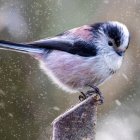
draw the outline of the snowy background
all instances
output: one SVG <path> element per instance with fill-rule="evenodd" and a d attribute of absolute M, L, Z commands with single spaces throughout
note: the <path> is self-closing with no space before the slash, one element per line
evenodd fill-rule
<path fill-rule="evenodd" d="M 0 0 L 0 39 L 11 40 L 9 41 L 24 42 L 33 41 L 42 38 L 53 36 L 66 30 L 79 26 L 96 22 L 111 20 L 117 20 L 127 25 L 131 33 L 131 42 L 128 50 L 121 70 L 102 86 L 101 89 L 105 97 L 105 103 L 98 108 L 98 119 L 96 140 L 140 140 L 140 60 L 140 0 L 118 0 L 114 1 L 110 0 L 42 0 Z M 39 69 L 38 62 L 34 59 L 27 55 L 14 52 L 0 50 L 0 140 L 47 140 L 51 139 L 51 130 L 52 132 L 51 122 L 60 114 L 73 105 L 77 103 L 79 94 L 71 95 L 65 93 L 52 84 L 45 74 Z"/>

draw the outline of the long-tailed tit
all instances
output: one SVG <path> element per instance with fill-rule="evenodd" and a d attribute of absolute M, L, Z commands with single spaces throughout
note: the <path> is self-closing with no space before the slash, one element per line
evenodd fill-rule
<path fill-rule="evenodd" d="M 66 91 L 73 93 L 87 89 L 90 86 L 98 86 L 101 84 L 119 69 L 122 63 L 125 51 L 128 47 L 130 38 L 129 32 L 127 28 L 124 24 L 114 21 L 110 21 L 108 22 L 96 23 L 92 25 L 86 25 L 76 28 L 67 31 L 63 33 L 51 38 L 47 38 L 37 41 L 29 43 L 23 43 L 19 44 L 6 41 L 0 41 L 0 48 L 3 49 L 16 51 L 29 54 L 38 60 L 39 60 L 41 69 L 43 69 L 46 74 L 51 78 L 53 82 Z"/>

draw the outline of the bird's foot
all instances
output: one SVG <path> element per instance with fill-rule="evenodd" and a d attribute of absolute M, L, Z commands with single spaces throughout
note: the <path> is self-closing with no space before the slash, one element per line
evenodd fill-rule
<path fill-rule="evenodd" d="M 100 104 L 100 105 L 104 103 L 104 98 L 100 90 L 98 90 L 100 89 L 95 86 L 89 86 L 93 89 L 91 90 L 90 90 L 85 93 L 81 92 L 81 95 L 79 95 L 79 100 L 82 101 L 91 96 L 95 94 L 97 98 L 96 101 L 97 99 L 98 104 Z"/>
<path fill-rule="evenodd" d="M 80 91 L 81 95 L 79 95 L 79 100 L 82 101 L 86 99 L 87 97 L 85 93 L 81 92 Z"/>

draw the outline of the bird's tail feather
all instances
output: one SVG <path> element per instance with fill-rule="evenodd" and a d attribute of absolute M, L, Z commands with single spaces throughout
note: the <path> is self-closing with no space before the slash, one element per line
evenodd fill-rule
<path fill-rule="evenodd" d="M 17 51 L 15 52 L 29 53 L 42 54 L 44 50 L 43 48 L 39 48 L 35 46 L 26 44 L 15 43 L 8 41 L 0 40 L 0 49 L 6 50 Z"/>

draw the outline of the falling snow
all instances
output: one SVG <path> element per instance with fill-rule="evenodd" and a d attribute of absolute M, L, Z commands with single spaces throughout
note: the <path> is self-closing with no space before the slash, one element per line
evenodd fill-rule
<path fill-rule="evenodd" d="M 99 21 L 117 20 L 126 24 L 130 30 L 132 38 L 124 59 L 123 65 L 120 70 L 101 87 L 101 89 L 105 97 L 105 101 L 104 105 L 98 107 L 99 115 L 97 125 L 97 131 L 96 140 L 139 140 L 140 138 L 140 84 L 140 38 L 140 0 L 125 0 L 123 1 L 119 0 L 115 1 L 107 0 L 88 0 L 84 1 L 78 0 L 39 0 L 41 1 L 33 0 L 0 0 L 0 40 L 9 40 L 17 42 L 28 42 L 58 34 L 72 28 L 86 24 L 90 24 Z M 54 86 L 44 73 L 40 70 L 38 62 L 28 55 L 15 52 L 0 50 L 0 125 L 0 140 L 26 140 L 41 140 L 50 139 L 52 131 L 51 124 L 54 119 L 63 112 L 78 102 L 78 94 L 72 95 L 74 94 L 69 95 Z"/>

